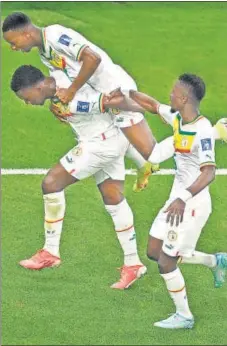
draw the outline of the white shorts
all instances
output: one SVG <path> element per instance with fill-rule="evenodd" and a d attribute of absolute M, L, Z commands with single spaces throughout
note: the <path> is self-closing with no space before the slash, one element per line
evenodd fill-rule
<path fill-rule="evenodd" d="M 150 236 L 162 240 L 163 242 L 162 250 L 168 255 L 172 257 L 181 256 L 190 257 L 194 251 L 196 247 L 197 242 L 200 236 L 201 232 L 207 221 L 211 212 L 211 207 L 210 200 L 204 203 L 204 199 L 200 205 L 194 207 L 186 205 L 183 221 L 178 227 L 174 226 L 170 226 L 170 223 L 166 224 L 167 213 L 163 213 L 174 199 L 169 199 L 164 206 L 159 212 L 152 225 L 150 231 Z"/>
<path fill-rule="evenodd" d="M 115 128 L 112 130 L 114 134 L 108 138 L 103 139 L 103 137 L 98 138 L 88 141 L 81 142 L 67 153 L 60 161 L 60 162 L 67 172 L 77 179 L 81 180 L 91 176 L 95 176 L 96 184 L 98 185 L 107 179 L 110 178 L 114 180 L 119 180 L 124 181 L 125 177 L 125 170 L 124 157 L 129 145 L 129 142 L 121 132 Z"/>
<path fill-rule="evenodd" d="M 113 71 L 106 71 L 107 75 L 105 79 L 106 87 L 106 91 L 110 92 L 120 87 L 123 90 L 137 90 L 137 86 L 135 82 L 131 76 L 120 66 L 118 65 L 114 65 L 114 67 Z M 108 111 L 114 115 L 114 121 L 115 125 L 119 128 L 129 127 L 133 125 L 137 124 L 143 120 L 144 118 L 143 114 L 138 112 L 130 112 L 120 111 L 116 109 L 117 110 L 110 110 Z M 108 73 L 110 74 L 109 79 L 108 77 Z"/>

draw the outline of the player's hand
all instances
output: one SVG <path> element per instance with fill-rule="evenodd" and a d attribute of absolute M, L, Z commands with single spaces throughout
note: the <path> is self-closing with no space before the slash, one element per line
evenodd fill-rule
<path fill-rule="evenodd" d="M 116 89 L 109 93 L 110 94 L 105 95 L 107 103 L 108 102 L 110 102 L 112 98 L 113 99 L 115 97 L 124 96 L 122 92 L 121 93 L 121 89 L 120 87 Z"/>
<path fill-rule="evenodd" d="M 67 123 L 67 120 L 66 119 L 62 114 L 58 107 L 57 107 L 53 104 L 51 104 L 49 108 L 50 110 L 58 120 L 62 122 Z"/>
<path fill-rule="evenodd" d="M 62 88 L 58 88 L 56 92 L 55 96 L 57 96 L 62 103 L 66 104 L 70 102 L 74 97 L 76 93 L 74 89 L 70 88 L 66 89 Z"/>
<path fill-rule="evenodd" d="M 171 226 L 175 225 L 174 224 L 174 221 L 176 221 L 176 226 L 177 226 L 183 221 L 183 217 L 186 203 L 179 198 L 175 199 L 164 212 L 169 214 L 167 214 L 166 222 L 169 223 L 169 221 Z"/>

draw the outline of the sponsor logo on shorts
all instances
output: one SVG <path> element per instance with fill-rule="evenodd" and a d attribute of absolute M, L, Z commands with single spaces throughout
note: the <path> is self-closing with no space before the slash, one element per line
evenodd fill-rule
<path fill-rule="evenodd" d="M 116 120 L 116 122 L 123 122 L 124 120 L 124 118 L 122 117 L 118 117 Z"/>
<path fill-rule="evenodd" d="M 176 232 L 171 230 L 171 231 L 168 232 L 168 236 L 167 236 L 169 241 L 176 241 L 177 239 L 177 233 Z"/>
<path fill-rule="evenodd" d="M 170 244 L 169 246 L 169 244 L 165 244 L 165 247 L 171 250 L 175 247 L 174 246 Z"/>
<path fill-rule="evenodd" d="M 68 163 L 72 163 L 73 161 L 72 157 L 67 155 L 65 156 L 67 157 L 65 157 Z"/>
<path fill-rule="evenodd" d="M 64 34 L 60 36 L 59 41 L 60 43 L 66 46 L 70 46 L 69 45 L 71 41 L 73 39 L 68 36 L 68 35 Z"/>

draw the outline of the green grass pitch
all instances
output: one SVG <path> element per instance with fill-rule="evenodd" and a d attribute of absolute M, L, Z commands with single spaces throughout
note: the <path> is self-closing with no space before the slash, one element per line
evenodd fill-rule
<path fill-rule="evenodd" d="M 125 193 L 134 212 L 139 252 L 148 269 L 148 274 L 127 291 L 120 292 L 108 288 L 119 277 L 116 268 L 122 265 L 122 256 L 111 221 L 104 209 L 93 179 L 89 179 L 66 190 L 67 209 L 62 238 L 61 254 L 63 262 L 61 268 L 37 272 L 27 271 L 17 265 L 18 261 L 30 255 L 43 245 L 43 210 L 41 190 L 41 176 L 2 176 L 2 345 L 215 345 L 227 345 L 226 321 L 227 317 L 227 285 L 221 289 L 214 289 L 210 271 L 203 266 L 181 265 L 187 285 L 189 301 L 197 322 L 194 330 L 172 331 L 161 330 L 153 327 L 153 323 L 173 311 L 173 306 L 157 270 L 156 264 L 148 261 L 145 254 L 147 238 L 151 222 L 168 196 L 173 176 L 151 176 L 149 188 L 141 194 L 132 194 L 133 176 L 126 176 Z M 76 3 L 2 2 L 2 19 L 12 11 L 24 11 L 40 26 L 57 23 L 74 28 L 108 52 L 115 62 L 123 66 L 136 80 L 140 90 L 149 93 L 163 102 L 168 102 L 171 85 L 179 74 L 188 71 L 202 75 L 207 85 L 207 95 L 200 110 L 214 123 L 220 118 L 226 116 L 227 102 L 227 75 L 225 45 L 227 34 L 227 3 Z M 23 105 L 9 89 L 10 76 L 20 64 L 33 64 L 44 69 L 35 50 L 29 54 L 12 53 L 6 43 L 2 41 L 2 168 L 43 168 L 52 166 L 75 143 L 70 129 L 55 120 L 48 109 Z M 198 243 L 198 249 L 206 252 L 227 251 L 226 232 L 227 176 L 218 176 L 211 187 L 213 202 L 213 212 Z M 171 129 L 154 117 L 146 115 L 156 137 L 160 140 L 171 134 Z M 218 168 L 227 168 L 227 146 L 218 142 L 216 152 Z M 172 160 L 163 164 L 161 168 L 172 168 Z M 131 162 L 127 162 L 128 167 L 134 166 Z"/>

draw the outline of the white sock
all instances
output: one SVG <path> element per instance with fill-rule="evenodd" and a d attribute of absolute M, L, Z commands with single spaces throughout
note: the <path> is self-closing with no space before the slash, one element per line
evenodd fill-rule
<path fill-rule="evenodd" d="M 142 168 L 145 164 L 147 162 L 143 157 L 132 145 L 133 144 L 130 144 L 126 153 L 126 157 L 134 161 L 138 169 Z"/>
<path fill-rule="evenodd" d="M 60 257 L 59 249 L 60 245 L 60 241 L 62 230 L 63 220 L 65 212 L 65 200 L 64 191 L 55 193 L 47 194 L 43 196 L 44 201 L 45 217 L 44 227 L 45 229 L 45 243 L 43 248 L 55 256 Z"/>
<path fill-rule="evenodd" d="M 172 272 L 165 274 L 161 274 L 161 275 L 165 281 L 168 290 L 170 295 L 173 300 L 176 307 L 176 312 L 177 312 L 187 318 L 191 318 L 192 314 L 189 308 L 186 291 L 184 278 L 183 277 L 181 272 L 179 268 L 178 268 Z"/>
<path fill-rule="evenodd" d="M 197 264 L 201 264 L 211 268 L 215 267 L 217 264 L 216 258 L 215 255 L 211 254 L 207 254 L 202 252 L 196 251 L 191 255 L 193 256 L 189 257 L 186 257 L 182 256 L 179 261 L 179 263 Z"/>
<path fill-rule="evenodd" d="M 173 136 L 172 136 L 165 139 L 159 143 L 156 143 L 154 148 L 149 158 L 148 157 L 148 161 L 154 164 L 158 164 L 170 158 L 174 155 L 175 150 L 173 142 Z"/>
<path fill-rule="evenodd" d="M 117 205 L 105 205 L 105 208 L 112 218 L 115 228 L 118 239 L 123 251 L 124 255 L 124 264 L 127 266 L 140 265 L 142 264 L 140 260 L 138 255 L 137 248 L 136 235 L 133 223 L 133 215 L 131 210 L 125 198 L 122 202 Z"/>

